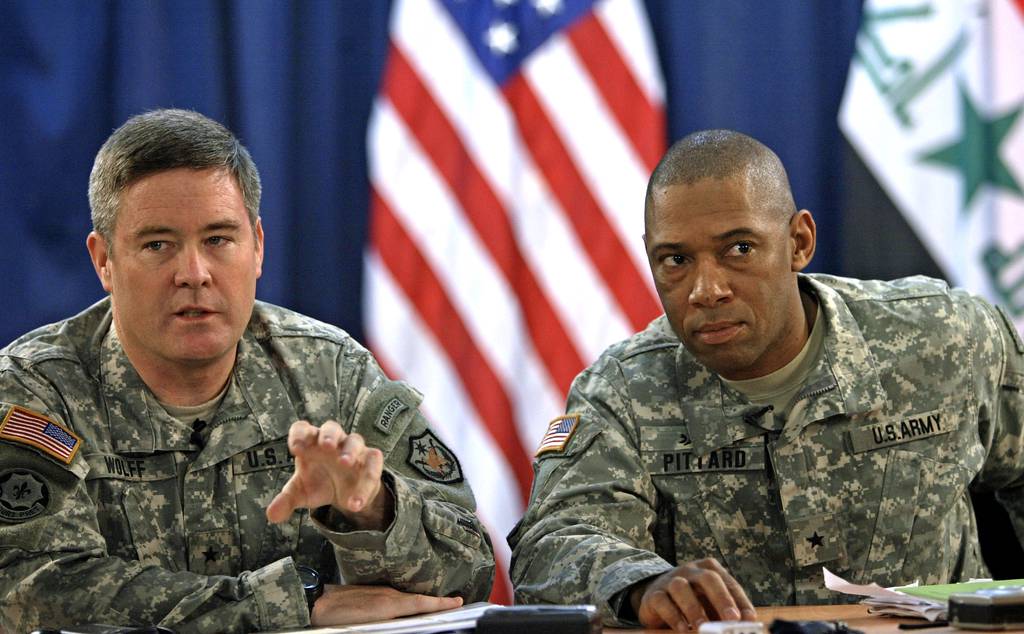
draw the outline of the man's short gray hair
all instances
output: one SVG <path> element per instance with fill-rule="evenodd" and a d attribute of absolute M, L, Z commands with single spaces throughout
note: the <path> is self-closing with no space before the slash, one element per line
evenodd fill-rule
<path fill-rule="evenodd" d="M 117 219 L 122 191 L 141 178 L 160 171 L 183 167 L 195 169 L 220 168 L 231 174 L 239 186 L 253 230 L 259 217 L 261 189 L 259 173 L 248 151 L 230 131 L 219 123 L 196 112 L 178 109 L 161 109 L 134 116 L 113 132 L 98 152 L 90 176 L 88 192 L 93 227 L 110 245 Z"/>

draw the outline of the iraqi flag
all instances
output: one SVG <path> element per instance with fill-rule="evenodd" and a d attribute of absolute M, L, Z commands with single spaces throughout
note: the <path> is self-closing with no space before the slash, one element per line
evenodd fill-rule
<path fill-rule="evenodd" d="M 891 1 L 867 0 L 840 114 L 840 124 L 849 144 L 846 166 L 845 201 L 847 233 L 856 237 L 857 248 L 844 255 L 844 269 L 855 276 L 889 278 L 918 272 L 937 276 L 982 295 L 1006 309 L 1020 329 L 1024 323 L 1024 85 L 1024 0 L 977 0 Z M 983 554 L 995 578 L 1019 578 L 1024 554 L 1003 509 L 990 492 L 972 491 Z"/>
<path fill-rule="evenodd" d="M 920 2 L 867 0 L 840 115 L 840 126 L 859 158 L 927 250 L 943 277 L 1004 307 L 1020 327 L 1024 324 L 1024 116 L 1024 0 L 995 0 Z M 871 233 L 884 248 L 878 253 L 853 253 L 849 258 L 852 272 L 880 273 L 862 260 L 886 260 L 888 253 L 915 249 L 912 239 L 895 242 L 879 229 L 892 221 L 879 218 L 875 226 L 854 226 L 851 230 Z"/>

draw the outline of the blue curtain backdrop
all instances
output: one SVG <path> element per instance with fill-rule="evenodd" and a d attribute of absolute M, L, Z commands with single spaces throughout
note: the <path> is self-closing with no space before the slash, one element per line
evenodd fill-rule
<path fill-rule="evenodd" d="M 151 108 L 172 106 L 196 109 L 226 124 L 246 142 L 261 171 L 265 188 L 262 208 L 268 255 L 258 296 L 333 323 L 360 337 L 361 255 L 367 226 L 366 124 L 386 54 L 389 2 L 377 0 L 315 1 L 218 1 L 200 0 L 97 2 L 0 2 L 0 217 L 5 235 L 0 255 L 0 295 L 8 307 L 0 324 L 0 346 L 33 327 L 71 315 L 103 295 L 83 247 L 90 225 L 86 189 L 93 156 L 108 134 L 128 117 Z M 666 82 L 670 133 L 673 139 L 699 128 L 728 127 L 750 133 L 776 149 L 790 170 L 797 203 L 815 211 L 821 232 L 814 269 L 842 274 L 840 207 L 842 140 L 835 120 L 860 16 L 860 0 L 826 2 L 737 0 L 721 1 L 650 0 L 647 4 Z"/>
<path fill-rule="evenodd" d="M 341 326 L 361 339 L 361 270 L 368 209 L 365 128 L 386 55 L 389 2 L 382 0 L 247 0 L 19 1 L 0 2 L 0 223 L 4 234 L 0 256 L 1 346 L 32 328 L 72 315 L 103 295 L 83 245 L 90 226 L 86 188 L 94 154 L 110 132 L 131 115 L 159 106 L 196 109 L 226 124 L 242 138 L 258 164 L 265 185 L 262 208 L 267 254 L 257 296 Z M 861 11 L 860 0 L 809 2 L 802 0 L 646 0 L 666 84 L 669 131 L 672 140 L 700 128 L 725 127 L 751 134 L 776 150 L 788 168 L 797 204 L 813 210 L 819 226 L 818 251 L 810 269 L 838 274 L 890 277 L 917 272 L 940 273 L 907 226 L 843 140 L 836 120 Z M 989 495 L 976 496 L 984 549 L 997 578 L 1020 577 L 1024 559 L 1002 511 Z"/>

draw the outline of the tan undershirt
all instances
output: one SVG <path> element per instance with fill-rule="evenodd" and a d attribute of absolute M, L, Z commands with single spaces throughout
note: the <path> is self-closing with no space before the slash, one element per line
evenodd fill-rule
<path fill-rule="evenodd" d="M 157 401 L 165 410 L 169 414 L 180 422 L 190 426 L 197 420 L 210 421 L 215 413 L 227 391 L 230 381 L 228 380 L 218 394 L 206 402 L 193 406 L 177 406 L 166 403 L 157 399 Z M 115 342 L 119 342 L 119 336 L 116 328 L 112 324 L 106 336 Z"/>
<path fill-rule="evenodd" d="M 797 356 L 784 366 L 766 376 L 745 380 L 731 381 L 723 377 L 723 381 L 729 386 L 744 395 L 751 403 L 772 405 L 776 417 L 784 417 L 788 407 L 821 356 L 824 339 L 824 329 L 822 311 L 819 307 L 807 341 Z"/>
<path fill-rule="evenodd" d="M 220 392 L 211 399 L 203 403 L 192 406 L 177 406 L 158 401 L 163 408 L 173 417 L 179 421 L 187 425 L 191 425 L 195 420 L 200 420 L 209 422 L 213 417 L 228 389 L 229 381 L 224 386 Z"/>

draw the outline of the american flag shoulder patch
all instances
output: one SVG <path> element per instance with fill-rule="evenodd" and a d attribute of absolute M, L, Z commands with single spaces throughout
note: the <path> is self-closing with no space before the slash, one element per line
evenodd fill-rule
<path fill-rule="evenodd" d="M 581 414 L 575 413 L 557 417 L 549 423 L 547 430 L 538 447 L 534 457 L 539 456 L 544 453 L 552 451 L 563 451 L 570 438 L 578 426 Z"/>
<path fill-rule="evenodd" d="M 19 406 L 12 406 L 0 424 L 0 439 L 11 441 L 31 446 L 66 464 L 70 465 L 82 444 L 81 439 L 71 430 L 41 414 Z"/>

